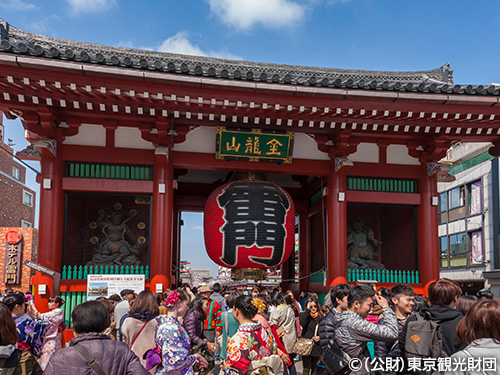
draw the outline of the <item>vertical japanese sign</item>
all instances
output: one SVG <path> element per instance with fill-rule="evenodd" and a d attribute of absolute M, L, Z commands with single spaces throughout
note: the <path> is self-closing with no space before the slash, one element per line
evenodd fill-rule
<path fill-rule="evenodd" d="M 481 205 L 481 181 L 476 181 L 478 182 L 474 182 L 471 186 L 470 207 L 470 213 L 471 215 L 478 214 L 482 212 Z"/>
<path fill-rule="evenodd" d="M 482 264 L 484 259 L 483 260 L 482 238 L 482 230 L 478 231 L 472 232 L 472 259 L 471 263 L 474 264 Z"/>
<path fill-rule="evenodd" d="M 294 132 L 265 130 L 222 127 L 217 127 L 216 156 L 217 159 L 235 160 L 260 161 L 283 163 L 291 163 L 292 159 L 294 138 Z"/>
<path fill-rule="evenodd" d="M 6 235 L 5 269 L 4 270 L 4 281 L 6 285 L 19 284 L 20 282 L 20 278 L 22 255 L 22 240 L 23 238 L 21 233 L 14 230 L 10 230 Z"/>

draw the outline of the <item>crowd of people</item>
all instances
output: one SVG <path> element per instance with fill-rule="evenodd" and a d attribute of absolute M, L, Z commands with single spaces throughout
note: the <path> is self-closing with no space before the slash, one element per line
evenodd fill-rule
<path fill-rule="evenodd" d="M 500 301 L 491 298 L 479 298 L 464 295 L 458 283 L 447 279 L 440 279 L 429 285 L 427 297 L 418 296 L 409 285 L 400 285 L 376 291 L 369 285 L 335 285 L 327 294 L 322 305 L 317 294 L 303 292 L 296 298 L 291 291 L 256 287 L 247 291 L 224 289 L 217 282 L 211 287 L 204 285 L 198 290 L 189 286 L 156 294 L 147 290 L 137 294 L 132 290 L 123 290 L 120 294 L 83 303 L 75 307 L 71 314 L 74 338 L 61 350 L 61 334 L 65 327 L 62 307 L 64 302 L 59 296 L 49 299 L 49 312 L 40 313 L 35 307 L 29 294 L 8 291 L 0 304 L 0 370 L 10 374 L 162 374 L 251 375 L 297 374 L 297 364 L 301 362 L 303 375 L 371 374 L 380 375 L 441 373 L 447 375 L 500 374 Z M 435 359 L 434 368 L 428 362 Z"/>

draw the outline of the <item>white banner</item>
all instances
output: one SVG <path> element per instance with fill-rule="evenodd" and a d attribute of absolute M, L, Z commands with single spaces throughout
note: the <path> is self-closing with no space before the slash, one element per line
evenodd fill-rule
<path fill-rule="evenodd" d="M 120 295 L 120 291 L 127 289 L 131 289 L 137 294 L 145 289 L 145 275 L 111 275 L 105 274 L 103 275 L 89 274 L 87 278 L 87 300 L 94 300 L 97 298 L 102 296 L 106 298 L 114 294 Z"/>

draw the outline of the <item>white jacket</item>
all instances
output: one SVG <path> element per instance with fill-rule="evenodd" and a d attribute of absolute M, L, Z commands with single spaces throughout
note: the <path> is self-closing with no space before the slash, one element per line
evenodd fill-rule
<path fill-rule="evenodd" d="M 500 342 L 492 338 L 483 338 L 474 341 L 463 350 L 457 352 L 451 356 L 452 370 L 445 372 L 445 375 L 485 375 L 483 374 L 491 375 L 500 373 Z M 479 371 L 469 371 L 470 367 L 466 366 L 465 371 L 459 368 L 453 370 L 454 364 L 458 361 L 468 363 L 468 358 L 471 357 L 482 359 L 481 370 L 485 370 L 482 366 L 484 359 L 491 358 L 496 360 L 496 370 L 483 372 Z"/>

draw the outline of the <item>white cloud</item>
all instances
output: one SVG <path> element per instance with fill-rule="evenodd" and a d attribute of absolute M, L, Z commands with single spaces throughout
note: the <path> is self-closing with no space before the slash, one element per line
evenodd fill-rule
<path fill-rule="evenodd" d="M 52 16 L 38 20 L 33 22 L 29 25 L 28 29 L 33 32 L 43 34 L 51 34 L 53 30 L 51 26 L 54 21 L 60 21 L 59 17 L 56 15 L 52 15 Z"/>
<path fill-rule="evenodd" d="M 185 31 L 181 31 L 172 37 L 168 38 L 161 43 L 157 48 L 158 51 L 164 52 L 168 52 L 182 54 L 202 56 L 205 56 L 205 54 L 198 46 L 191 43 L 188 38 L 189 34 Z"/>
<path fill-rule="evenodd" d="M 189 32 L 185 31 L 181 31 L 171 37 L 166 39 L 156 46 L 136 46 L 133 40 L 121 41 L 116 45 L 119 47 L 135 49 L 148 50 L 189 55 L 223 58 L 225 59 L 242 60 L 242 57 L 223 51 L 203 51 L 200 47 L 189 40 Z"/>
<path fill-rule="evenodd" d="M 192 228 L 195 230 L 198 230 L 203 231 L 203 226 L 199 225 Z"/>
<path fill-rule="evenodd" d="M 211 8 L 212 13 L 216 14 L 224 23 L 237 29 L 248 30 L 257 24 L 261 24 L 266 27 L 273 28 L 293 27 L 305 17 L 306 7 L 290 0 L 208 0 Z"/>
<path fill-rule="evenodd" d="M 70 7 L 70 11 L 73 15 L 77 16 L 81 14 L 88 13 L 98 13 L 106 11 L 117 4 L 117 0 L 66 0 Z"/>
<path fill-rule="evenodd" d="M 161 43 L 155 50 L 162 52 L 166 52 L 190 55 L 201 56 L 214 57 L 237 60 L 242 60 L 242 58 L 227 52 L 221 51 L 205 51 L 201 49 L 198 45 L 192 43 L 189 39 L 189 33 L 186 31 L 181 31 L 172 37 L 168 38 Z"/>
<path fill-rule="evenodd" d="M 39 9 L 39 7 L 33 4 L 23 2 L 22 0 L 4 0 L 0 1 L 0 7 L 6 9 L 25 11 Z"/>

